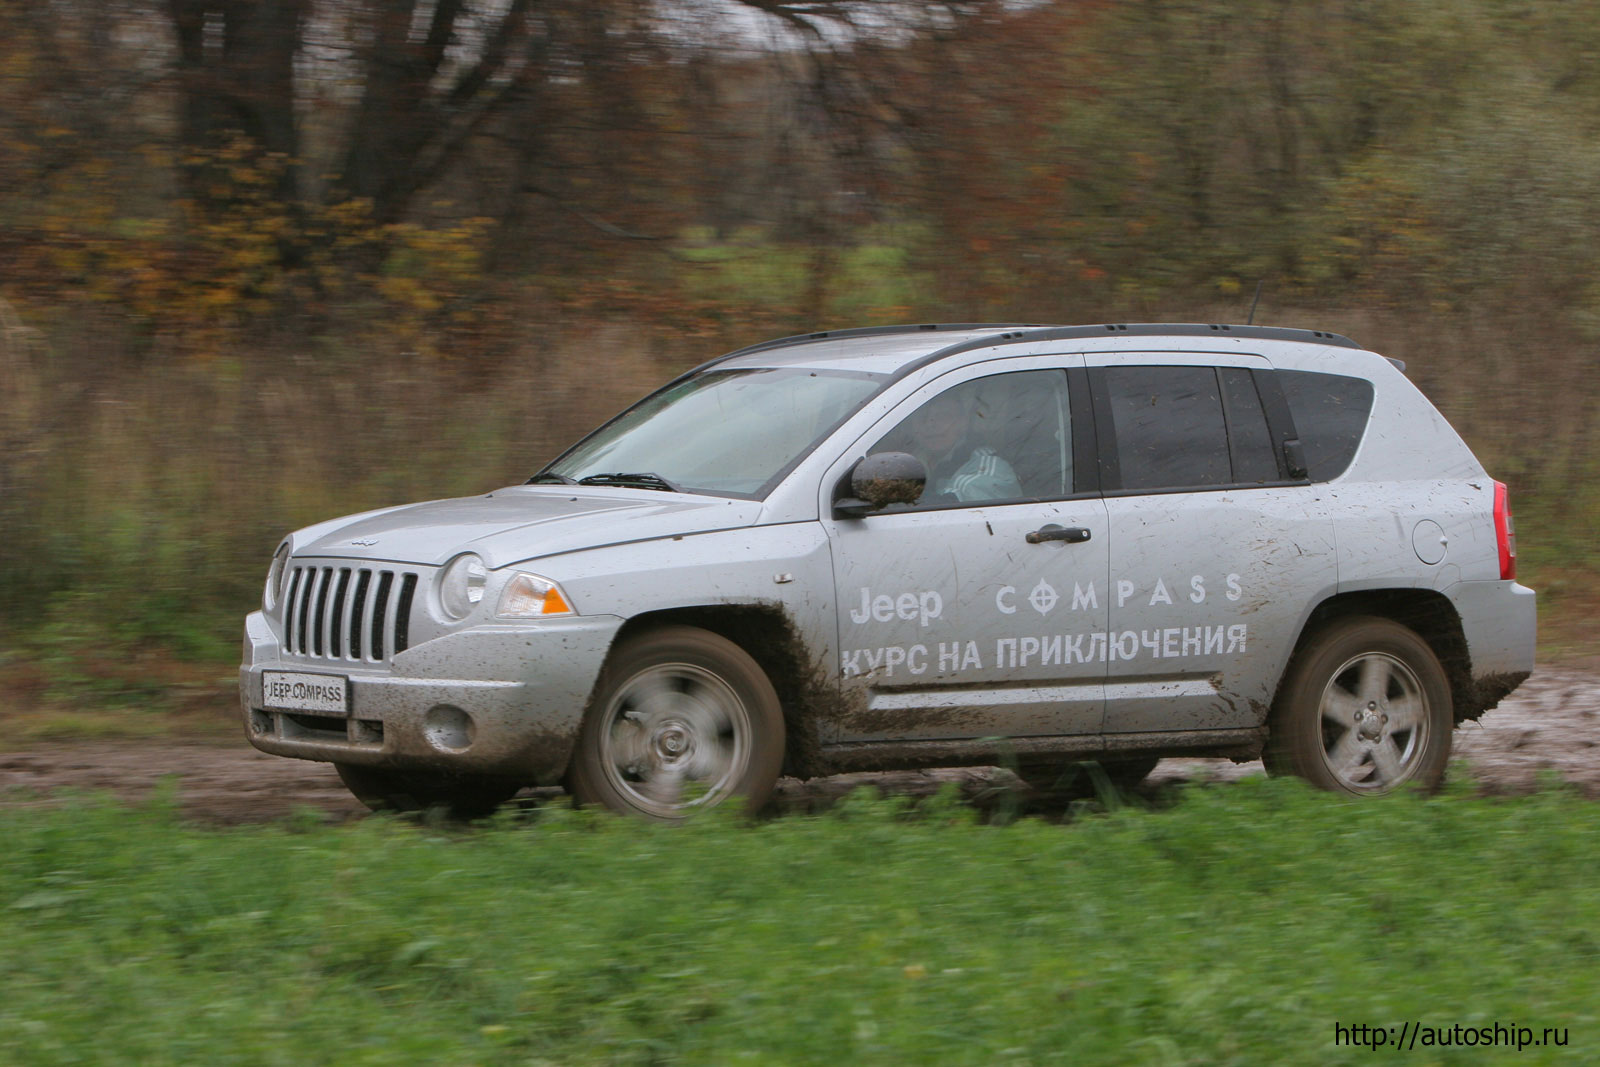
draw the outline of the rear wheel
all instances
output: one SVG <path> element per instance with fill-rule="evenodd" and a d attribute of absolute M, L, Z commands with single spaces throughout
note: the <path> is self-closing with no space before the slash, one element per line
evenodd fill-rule
<path fill-rule="evenodd" d="M 405 812 L 444 808 L 452 818 L 468 819 L 485 817 L 518 792 L 521 784 L 506 779 L 450 775 L 434 772 L 404 771 L 341 763 L 334 765 L 341 779 L 354 796 L 372 810 Z"/>
<path fill-rule="evenodd" d="M 1292 662 L 1273 707 L 1265 759 L 1269 773 L 1297 775 L 1322 788 L 1354 795 L 1381 795 L 1411 781 L 1431 790 L 1441 783 L 1450 751 L 1453 723 L 1448 678 L 1430 646 L 1417 633 L 1389 619 L 1362 616 L 1338 620 L 1312 638 Z"/>
<path fill-rule="evenodd" d="M 719 635 L 685 625 L 647 631 L 622 642 L 609 657 L 583 724 L 571 774 L 571 788 L 577 801 L 660 820 L 677 820 L 738 794 L 754 808 L 766 802 L 777 782 L 784 751 L 784 722 L 775 689 L 758 664 L 740 647 Z"/>

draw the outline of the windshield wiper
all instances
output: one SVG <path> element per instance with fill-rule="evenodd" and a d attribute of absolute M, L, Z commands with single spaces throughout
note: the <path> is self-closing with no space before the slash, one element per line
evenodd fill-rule
<path fill-rule="evenodd" d="M 530 478 L 526 484 L 554 484 L 571 485 L 578 484 L 576 480 L 564 475 L 553 473 L 540 473 Z"/>
<path fill-rule="evenodd" d="M 620 472 L 595 474 L 579 479 L 576 484 L 583 485 L 632 487 L 677 492 L 684 492 L 681 487 L 657 474 L 650 472 Z"/>

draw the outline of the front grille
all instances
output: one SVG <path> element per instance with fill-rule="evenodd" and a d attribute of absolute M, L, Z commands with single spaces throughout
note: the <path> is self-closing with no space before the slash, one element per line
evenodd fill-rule
<path fill-rule="evenodd" d="M 409 646 L 409 617 L 418 579 L 415 573 L 333 565 L 327 566 L 293 566 L 284 605 L 284 652 L 303 657 L 354 662 L 380 663 Z"/>

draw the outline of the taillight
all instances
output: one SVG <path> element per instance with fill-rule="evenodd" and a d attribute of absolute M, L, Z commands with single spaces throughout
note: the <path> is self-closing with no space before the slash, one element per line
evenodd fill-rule
<path fill-rule="evenodd" d="M 1493 511 L 1493 515 L 1497 539 L 1501 580 L 1510 580 L 1516 578 L 1516 546 L 1514 521 L 1509 504 L 1507 485 L 1496 480 Z"/>

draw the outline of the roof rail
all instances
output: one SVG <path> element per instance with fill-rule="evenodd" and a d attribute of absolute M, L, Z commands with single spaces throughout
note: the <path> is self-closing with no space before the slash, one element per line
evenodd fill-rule
<path fill-rule="evenodd" d="M 777 348 L 817 341 L 925 332 L 948 332 L 984 329 L 1002 330 L 1047 328 L 1045 324 L 1003 323 L 926 323 L 838 329 L 791 335 L 750 345 L 728 353 L 711 362 Z"/>
<path fill-rule="evenodd" d="M 1252 339 L 1264 339 L 1319 344 L 1363 350 L 1363 346 L 1345 336 L 1329 332 L 1280 327 L 1263 327 L 1222 324 L 1194 324 L 1132 323 L 1083 326 L 1026 327 L 994 337 L 967 340 L 943 347 L 909 362 L 897 370 L 895 377 L 902 377 L 941 358 L 965 351 L 1007 343 L 1090 339 L 1100 337 L 1143 336 L 1219 336 Z"/>
<path fill-rule="evenodd" d="M 1050 340 L 1084 339 L 1106 336 L 1209 336 L 1275 340 L 1328 345 L 1361 350 L 1363 346 L 1343 335 L 1322 331 L 1290 328 L 1246 325 L 1179 323 L 1124 323 L 1080 326 L 1063 326 L 1032 328 L 1019 335 L 1001 335 L 1007 340 L 1045 341 Z"/>
<path fill-rule="evenodd" d="M 713 366 L 740 356 L 816 341 L 916 333 L 921 332 L 951 332 L 984 329 L 1013 330 L 1028 330 L 1046 328 L 1044 324 L 1004 323 L 924 323 L 836 329 L 786 336 L 746 346 L 715 357 L 685 371 L 672 380 L 669 385 L 696 375 Z"/>

